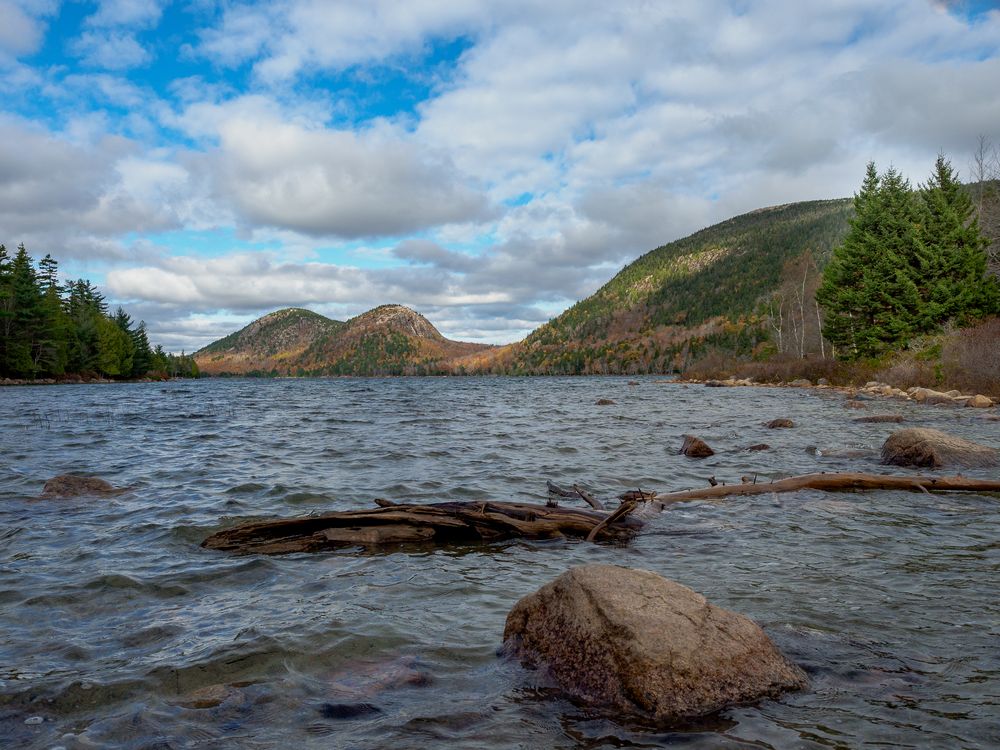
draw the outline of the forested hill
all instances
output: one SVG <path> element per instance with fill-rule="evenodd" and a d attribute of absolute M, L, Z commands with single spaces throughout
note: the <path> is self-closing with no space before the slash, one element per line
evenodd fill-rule
<path fill-rule="evenodd" d="M 204 374 L 213 375 L 297 376 L 317 375 L 401 375 L 450 373 L 450 360 L 492 348 L 484 345 L 447 340 L 423 315 L 401 305 L 382 305 L 345 322 L 335 321 L 305 309 L 289 308 L 271 313 L 196 352 L 194 356 Z"/>
<path fill-rule="evenodd" d="M 770 306 L 788 305 L 798 288 L 814 286 L 834 247 L 845 237 L 853 211 L 851 198 L 790 204 L 755 211 L 731 219 L 651 251 L 629 264 L 592 296 L 576 304 L 517 344 L 493 365 L 483 363 L 487 370 L 532 373 L 628 373 L 672 371 L 711 345 L 746 352 L 773 338 L 760 322 Z M 810 288 L 801 296 L 808 300 Z"/>

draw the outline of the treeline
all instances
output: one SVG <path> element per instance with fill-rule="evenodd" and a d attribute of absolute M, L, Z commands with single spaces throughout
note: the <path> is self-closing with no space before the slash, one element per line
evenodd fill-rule
<path fill-rule="evenodd" d="M 892 168 L 880 174 L 873 162 L 868 165 L 864 181 L 854 200 L 855 215 L 843 243 L 836 247 L 814 296 L 824 311 L 823 333 L 841 359 L 875 358 L 904 348 L 917 337 L 940 332 L 949 323 L 962 327 L 986 316 L 1000 314 L 1000 284 L 987 271 L 987 250 L 991 240 L 982 233 L 971 194 L 959 181 L 949 161 L 940 155 L 926 184 L 914 191 L 908 180 Z"/>
<path fill-rule="evenodd" d="M 151 347 L 144 322 L 134 323 L 121 306 L 111 315 L 104 297 L 89 281 L 82 279 L 59 284 L 57 261 L 47 254 L 36 265 L 22 243 L 13 256 L 0 243 L 0 377 L 35 379 L 73 375 L 119 379 L 183 377 L 198 377 L 198 369 L 192 357 L 165 353 L 161 346 Z"/>

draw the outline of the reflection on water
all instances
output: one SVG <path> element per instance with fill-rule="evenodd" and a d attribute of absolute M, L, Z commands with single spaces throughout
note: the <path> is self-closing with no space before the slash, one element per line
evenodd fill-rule
<path fill-rule="evenodd" d="M 661 747 L 991 747 L 1000 743 L 996 685 L 1000 670 L 1000 533 L 995 496 L 799 493 L 677 505 L 626 548 L 558 540 L 382 554 L 293 555 L 279 558 L 233 557 L 198 547 L 207 534 L 239 520 L 367 506 L 374 497 L 421 501 L 480 498 L 544 501 L 546 478 L 561 484 L 583 483 L 604 498 L 635 487 L 665 491 L 758 473 L 761 481 L 807 471 L 880 470 L 874 456 L 894 424 L 855 424 L 838 394 L 776 389 L 710 389 L 644 380 L 630 388 L 625 379 L 454 379 L 219 381 L 0 389 L 0 747 L 174 748 Z M 574 564 L 605 562 L 655 570 L 757 620 L 812 679 L 812 690 L 668 731 L 615 723 L 567 702 L 538 675 L 496 657 L 505 617 L 513 603 Z M 901 413 L 909 424 L 934 426 L 996 446 L 1000 425 L 978 412 L 875 401 L 869 413 Z M 61 472 L 89 472 L 134 490 L 112 499 L 32 501 L 45 479 Z M 675 455 L 687 431 L 706 439 L 718 454 L 701 462 Z M 762 425 L 776 416 L 793 418 L 796 429 L 768 431 Z M 744 448 L 764 441 L 773 449 L 749 454 Z"/>

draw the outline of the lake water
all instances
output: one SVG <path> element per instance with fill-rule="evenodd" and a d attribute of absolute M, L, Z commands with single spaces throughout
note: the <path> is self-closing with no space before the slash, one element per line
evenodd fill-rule
<path fill-rule="evenodd" d="M 241 520 L 367 507 L 375 497 L 421 501 L 479 499 L 545 501 L 545 482 L 584 483 L 605 499 L 635 487 L 664 491 L 703 486 L 709 474 L 729 483 L 755 471 L 761 480 L 814 471 L 884 471 L 874 455 L 895 424 L 853 424 L 864 413 L 902 413 L 910 425 L 937 427 L 990 445 L 1000 445 L 1000 424 L 981 411 L 870 401 L 866 412 L 845 408 L 842 394 L 790 389 L 719 388 L 597 378 L 237 380 L 0 389 L 0 748 L 604 748 L 673 746 L 695 748 L 1000 747 L 1000 516 L 997 496 L 896 493 L 838 494 L 810 492 L 675 505 L 659 516 L 629 546 L 602 546 L 579 541 L 513 542 L 395 554 L 338 553 L 244 558 L 199 548 L 206 535 Z M 565 700 L 537 674 L 496 656 L 511 605 L 572 566 L 596 561 L 648 569 L 696 589 L 714 603 L 753 617 L 813 681 L 810 690 L 669 731 L 612 723 Z M 32 501 L 47 478 L 66 471 L 95 474 L 131 491 L 110 499 Z M 683 432 L 702 436 L 719 454 L 699 462 L 677 455 Z M 192 691 L 235 682 L 207 709 L 181 705 Z M 329 704 L 347 701 L 371 706 L 361 715 L 339 718 Z M 790 416 L 795 429 L 766 430 L 764 421 Z M 762 441 L 774 448 L 760 454 L 741 450 Z"/>

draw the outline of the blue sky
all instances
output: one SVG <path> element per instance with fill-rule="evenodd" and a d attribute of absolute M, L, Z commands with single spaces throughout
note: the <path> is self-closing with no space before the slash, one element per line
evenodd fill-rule
<path fill-rule="evenodd" d="M 0 241 L 59 258 L 65 276 L 88 276 L 149 325 L 153 340 L 188 352 L 277 307 L 304 306 L 342 319 L 388 301 L 407 304 L 428 316 L 448 337 L 491 342 L 513 341 L 596 288 L 640 253 L 727 217 L 766 205 L 853 194 L 868 160 L 896 166 L 918 183 L 942 149 L 964 171 L 981 134 L 1000 141 L 1000 13 L 995 2 L 833 0 L 823 4 L 686 0 L 668 3 L 506 0 L 392 1 L 281 0 L 267 3 L 204 0 L 0 1 Z"/>

